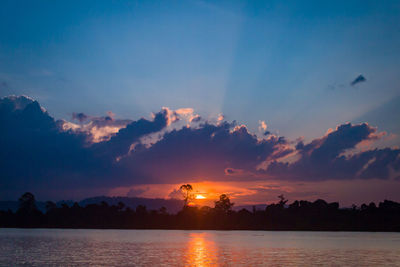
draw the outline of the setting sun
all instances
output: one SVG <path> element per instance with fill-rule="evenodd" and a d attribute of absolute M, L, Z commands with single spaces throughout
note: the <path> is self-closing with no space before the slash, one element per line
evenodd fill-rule
<path fill-rule="evenodd" d="M 200 194 L 196 194 L 195 199 L 206 199 L 206 197 L 204 195 Z"/>

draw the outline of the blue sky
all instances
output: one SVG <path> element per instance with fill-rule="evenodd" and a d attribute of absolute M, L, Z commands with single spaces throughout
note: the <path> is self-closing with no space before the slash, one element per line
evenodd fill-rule
<path fill-rule="evenodd" d="M 256 130 L 259 120 L 265 120 L 271 130 L 292 138 L 299 136 L 315 137 L 343 122 L 356 120 L 372 110 L 379 108 L 399 96 L 400 42 L 399 1 L 307 1 L 293 1 L 289 3 L 280 1 L 225 1 L 216 3 L 205 1 L 166 2 L 142 1 L 77 1 L 3 1 L 0 13 L 0 63 L 1 95 L 26 94 L 38 99 L 56 118 L 69 118 L 72 112 L 84 112 L 99 116 L 111 110 L 119 117 L 133 117 L 146 116 L 164 106 L 172 108 L 191 107 L 204 116 L 225 113 L 227 120 L 236 120 Z M 368 81 L 351 88 L 349 83 L 361 73 Z M 383 130 L 389 122 L 382 118 L 379 127 Z"/>
<path fill-rule="evenodd" d="M 0 117 L 3 127 L 0 136 L 4 147 L 0 150 L 1 190 L 2 198 L 14 199 L 25 190 L 37 191 L 42 198 L 76 198 L 92 195 L 126 195 L 131 190 L 142 191 L 145 197 L 167 197 L 181 183 L 197 183 L 201 190 L 222 189 L 214 194 L 227 192 L 242 203 L 271 201 L 283 193 L 292 198 L 327 198 L 351 203 L 388 198 L 398 200 L 400 182 L 400 1 L 70 1 L 14 1 L 1 1 L 0 18 L 0 96 L 26 94 L 39 102 L 26 97 L 0 97 Z M 263 136 L 258 130 L 260 121 L 265 121 L 272 135 Z M 225 115 L 225 120 L 216 120 L 220 113 Z"/>

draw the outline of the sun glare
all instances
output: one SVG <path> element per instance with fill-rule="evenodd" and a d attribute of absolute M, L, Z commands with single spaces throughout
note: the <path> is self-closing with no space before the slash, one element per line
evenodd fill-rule
<path fill-rule="evenodd" d="M 198 194 L 195 196 L 195 199 L 206 199 L 206 197 L 204 195 Z"/>

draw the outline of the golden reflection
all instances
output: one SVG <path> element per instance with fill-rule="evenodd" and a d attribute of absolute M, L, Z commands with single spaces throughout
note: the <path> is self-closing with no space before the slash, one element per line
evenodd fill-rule
<path fill-rule="evenodd" d="M 208 238 L 211 237 L 206 233 L 189 233 L 189 240 L 187 246 L 188 251 L 186 255 L 186 266 L 209 266 L 217 264 L 217 248 L 214 242 Z"/>

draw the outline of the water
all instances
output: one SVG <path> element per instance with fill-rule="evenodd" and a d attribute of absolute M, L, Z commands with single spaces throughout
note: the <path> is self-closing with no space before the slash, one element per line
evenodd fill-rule
<path fill-rule="evenodd" d="M 224 266 L 255 266 L 259 265 L 266 266 L 400 266 L 400 233 L 321 232 L 280 232 L 258 231 L 200 231 L 146 230 L 77 230 L 55 229 L 0 229 L 0 266 L 145 266 L 211 266 L 215 265 Z"/>

